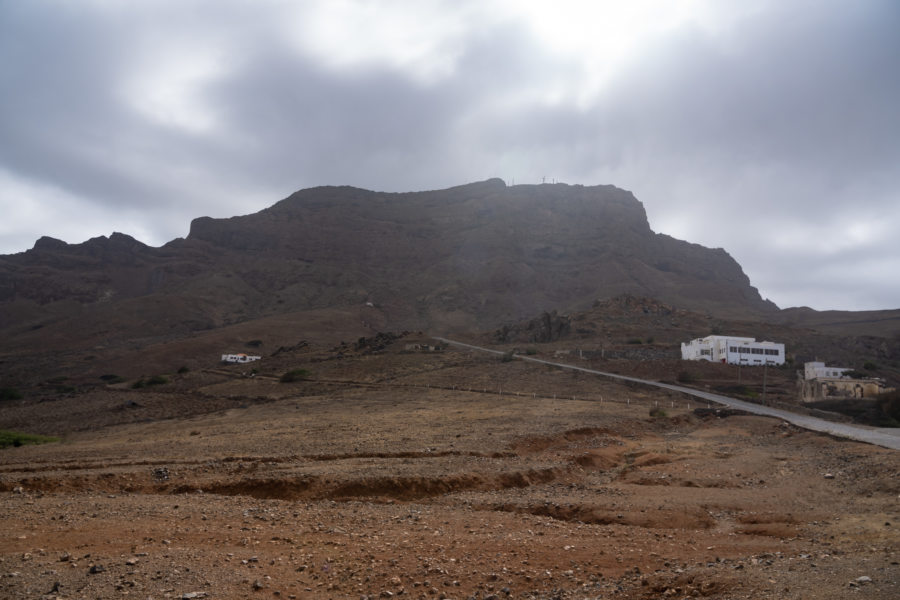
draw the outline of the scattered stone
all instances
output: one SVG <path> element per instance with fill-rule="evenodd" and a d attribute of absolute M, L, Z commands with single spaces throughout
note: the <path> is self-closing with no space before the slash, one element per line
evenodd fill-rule
<path fill-rule="evenodd" d="M 204 591 L 199 591 L 195 592 L 187 592 L 182 595 L 182 600 L 191 600 L 208 597 L 208 593 Z"/>
<path fill-rule="evenodd" d="M 834 479 L 835 477 L 835 475 L 831 473 L 826 473 L 822 476 L 826 479 Z"/>
<path fill-rule="evenodd" d="M 872 582 L 872 581 L 871 577 L 867 576 L 859 576 L 855 581 L 856 583 L 861 584 L 867 584 Z"/>
<path fill-rule="evenodd" d="M 101 565 L 92 565 L 89 570 L 90 575 L 91 574 L 97 574 L 101 573 L 105 571 L 105 568 Z"/>

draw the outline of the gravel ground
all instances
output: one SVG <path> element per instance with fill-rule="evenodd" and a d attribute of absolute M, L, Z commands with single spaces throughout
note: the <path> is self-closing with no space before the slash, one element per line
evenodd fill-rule
<path fill-rule="evenodd" d="M 700 413 L 672 396 L 517 362 L 485 364 L 458 353 L 433 358 L 365 357 L 331 370 L 347 380 L 341 385 L 312 381 L 287 385 L 268 380 L 186 378 L 176 391 L 155 390 L 134 394 L 133 416 L 107 424 L 101 413 L 122 404 L 122 392 L 99 393 L 90 403 L 99 423 L 91 428 L 89 414 L 70 420 L 62 443 L 0 450 L 0 597 L 5 598 L 494 598 L 900 598 L 900 462 L 896 451 L 806 431 L 777 419 L 739 414 L 722 418 Z M 45 403 L 17 405 L 15 418 L 52 432 L 55 419 Z M 58 403 L 57 416 L 85 413 Z M 650 407 L 666 406 L 666 416 L 648 417 Z M 483 391 L 498 382 L 507 387 L 504 395 Z M 217 399 L 205 409 L 197 404 L 208 396 Z"/>

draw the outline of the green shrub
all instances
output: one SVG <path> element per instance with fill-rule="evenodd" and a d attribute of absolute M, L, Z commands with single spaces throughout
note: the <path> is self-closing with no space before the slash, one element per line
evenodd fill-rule
<path fill-rule="evenodd" d="M 24 445 L 29 445 L 40 444 L 59 441 L 59 438 L 33 434 L 28 434 L 11 431 L 0 430 L 0 449 L 12 446 L 17 447 Z"/>
<path fill-rule="evenodd" d="M 639 338 L 632 338 L 627 341 L 628 344 L 636 345 L 640 345 L 644 342 Z"/>
<path fill-rule="evenodd" d="M 851 370 L 843 372 L 841 376 L 848 377 L 855 379 L 864 379 L 869 377 L 869 374 L 859 370 L 851 369 Z"/>
<path fill-rule="evenodd" d="M 900 423 L 900 391 L 894 391 L 881 394 L 877 397 L 876 404 L 885 417 L 888 422 Z"/>
<path fill-rule="evenodd" d="M 683 383 L 693 383 L 697 381 L 697 377 L 692 373 L 688 371 L 680 371 L 677 376 L 677 381 Z"/>
<path fill-rule="evenodd" d="M 282 383 L 289 383 L 291 382 L 308 380 L 312 373 L 306 369 L 298 368 L 282 374 L 279 380 Z"/>
<path fill-rule="evenodd" d="M 526 350 L 526 354 L 530 356 L 536 355 L 538 353 L 536 348 L 529 348 L 527 349 Z"/>
<path fill-rule="evenodd" d="M 877 371 L 879 368 L 877 364 L 872 361 L 866 361 L 864 364 L 864 369 L 866 370 L 873 371 Z"/>
<path fill-rule="evenodd" d="M 659 407 L 652 407 L 649 412 L 649 415 L 654 418 L 664 418 L 668 416 L 666 411 Z"/>
<path fill-rule="evenodd" d="M 183 365 L 177 371 L 178 374 L 184 374 L 189 372 L 190 370 L 188 367 Z"/>
<path fill-rule="evenodd" d="M 105 374 L 100 376 L 100 379 L 104 381 L 109 384 L 123 383 L 126 379 L 116 374 Z"/>
<path fill-rule="evenodd" d="M 0 388 L 0 401 L 11 400 L 18 400 L 23 398 L 22 394 L 17 389 L 13 388 Z"/>
<path fill-rule="evenodd" d="M 150 386 L 159 385 L 165 384 L 169 382 L 168 378 L 164 376 L 160 375 L 155 375 L 146 379 L 146 380 L 142 378 L 132 384 L 132 389 L 139 389 Z"/>

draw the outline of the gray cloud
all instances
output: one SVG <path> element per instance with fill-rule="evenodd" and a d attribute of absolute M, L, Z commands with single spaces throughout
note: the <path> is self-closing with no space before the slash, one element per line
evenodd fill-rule
<path fill-rule="evenodd" d="M 320 4 L 291 5 L 196 1 L 131 5 L 9 2 L 0 5 L 0 200 L 9 218 L 0 228 L 0 252 L 22 251 L 44 233 L 75 242 L 120 229 L 154 245 L 185 234 L 190 220 L 200 215 L 227 216 L 257 211 L 300 188 L 319 184 L 346 184 L 391 191 L 432 189 L 495 176 L 530 184 L 544 176 L 572 183 L 610 183 L 632 190 L 644 203 L 655 230 L 731 252 L 764 294 L 779 304 L 854 309 L 900 307 L 900 284 L 891 277 L 900 262 L 900 246 L 894 233 L 900 226 L 900 76 L 894 62 L 900 54 L 900 7 L 888 0 L 809 2 L 711 3 L 723 15 L 716 29 L 692 21 L 648 38 L 593 89 L 578 87 L 594 75 L 591 62 L 547 46 L 523 16 L 489 3 L 426 4 L 417 33 L 365 13 L 373 28 L 392 32 L 382 40 L 413 38 L 395 48 L 369 47 L 347 57 L 311 46 L 305 23 L 318 23 Z"/>

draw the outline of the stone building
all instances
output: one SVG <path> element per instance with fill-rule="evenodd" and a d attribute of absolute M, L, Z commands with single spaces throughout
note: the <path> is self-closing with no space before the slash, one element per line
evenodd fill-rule
<path fill-rule="evenodd" d="M 798 376 L 798 385 L 801 402 L 810 402 L 839 398 L 869 398 L 888 391 L 893 391 L 893 388 L 888 388 L 882 379 L 871 377 L 854 377 L 848 374 L 853 369 L 842 367 L 833 367 L 827 366 L 822 362 L 806 362 L 802 376 Z"/>

